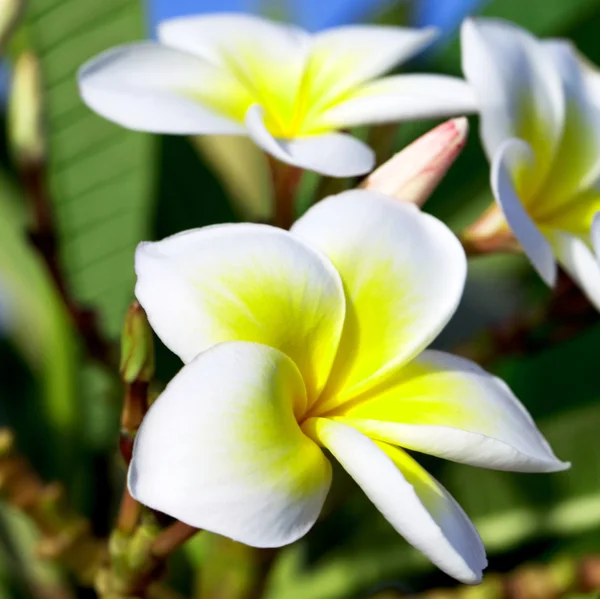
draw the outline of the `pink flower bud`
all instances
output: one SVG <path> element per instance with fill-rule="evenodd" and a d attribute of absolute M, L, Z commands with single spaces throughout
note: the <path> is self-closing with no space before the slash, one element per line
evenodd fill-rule
<path fill-rule="evenodd" d="M 362 188 L 379 192 L 421 206 L 427 200 L 449 168 L 458 156 L 465 144 L 468 131 L 468 120 L 464 117 L 450 120 L 431 130 L 398 153 L 368 176 L 361 185 Z"/>

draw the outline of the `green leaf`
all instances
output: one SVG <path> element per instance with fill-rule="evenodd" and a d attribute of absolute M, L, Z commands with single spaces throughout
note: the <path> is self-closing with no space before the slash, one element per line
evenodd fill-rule
<path fill-rule="evenodd" d="M 62 260 L 76 297 L 99 310 L 104 325 L 113 337 L 117 337 L 125 310 L 132 297 L 134 280 L 133 254 L 136 244 L 147 236 L 152 197 L 154 139 L 148 135 L 128 131 L 97 116 L 82 103 L 77 90 L 76 73 L 83 62 L 112 46 L 144 37 L 144 16 L 140 0 L 104 0 L 100 2 L 82 2 L 78 0 L 31 0 L 26 20 L 26 39 L 40 60 L 44 78 L 48 114 L 50 183 L 59 230 Z"/>
<path fill-rule="evenodd" d="M 78 350 L 68 316 L 43 263 L 33 248 L 27 243 L 25 214 L 22 209 L 23 200 L 5 177 L 0 177 L 0 275 L 4 292 L 8 294 L 8 304 L 10 312 L 10 328 L 8 333 L 24 357 L 41 385 L 41 411 L 47 422 L 51 438 L 47 439 L 46 452 L 65 468 L 67 458 L 76 452 L 73 442 L 79 423 L 79 411 L 77 399 L 76 380 Z"/>

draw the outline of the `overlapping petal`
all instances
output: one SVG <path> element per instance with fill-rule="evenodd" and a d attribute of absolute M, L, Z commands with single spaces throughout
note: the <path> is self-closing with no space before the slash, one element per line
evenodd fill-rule
<path fill-rule="evenodd" d="M 328 417 L 353 427 L 372 438 L 429 454 L 473 465 L 497 469 L 530 472 L 549 472 L 563 470 L 568 466 L 556 458 L 526 410 L 503 381 L 487 373 L 473 362 L 442 352 L 427 350 L 369 392 L 329 413 Z"/>
<path fill-rule="evenodd" d="M 331 133 L 291 139 L 276 139 L 267 127 L 264 121 L 262 107 L 257 104 L 249 108 L 246 117 L 246 124 L 250 138 L 262 149 L 283 162 L 318 172 L 328 176 L 341 177 L 355 176 L 369 172 L 375 164 L 375 154 L 368 146 L 359 140 L 349 135 L 340 133 Z"/>
<path fill-rule="evenodd" d="M 233 342 L 219 345 L 209 350 L 184 367 L 150 409 L 137 435 L 129 477 L 129 486 L 132 496 L 146 505 L 169 514 L 190 525 L 218 533 L 247 544 L 260 547 L 276 547 L 292 542 L 307 532 L 317 519 L 330 484 L 331 468 L 321 449 L 300 430 L 293 411 L 303 411 L 306 401 L 306 393 L 300 373 L 292 361 L 278 350 L 253 343 Z"/>
<path fill-rule="evenodd" d="M 315 418 L 306 422 L 303 429 L 316 440 L 329 449 L 334 456 L 356 481 L 370 499 L 397 531 L 441 569 L 464 583 L 476 583 L 480 581 L 483 568 L 487 565 L 484 548 L 476 531 L 466 515 L 442 486 L 403 451 L 386 444 L 374 442 L 353 428 L 323 418 Z"/>
<path fill-rule="evenodd" d="M 493 158 L 491 173 L 491 184 L 494 195 L 503 212 L 507 222 L 535 269 L 546 283 L 552 287 L 556 278 L 557 269 L 551 245 L 540 230 L 538 226 L 526 209 L 518 193 L 519 180 L 526 179 L 532 171 L 532 166 L 535 159 L 530 146 L 525 142 L 519 139 L 507 139 L 497 150 Z"/>
<path fill-rule="evenodd" d="M 79 88 L 83 99 L 90 107 L 103 116 L 131 129 L 162 133 L 187 134 L 244 134 L 243 117 L 252 100 L 246 89 L 227 73 L 198 58 L 182 52 L 152 43 L 139 43 L 117 47 L 102 54 L 85 64 L 78 73 Z"/>
<path fill-rule="evenodd" d="M 544 180 L 550 170 L 552 162 L 562 137 L 565 115 L 565 102 L 561 80 L 551 57 L 531 34 L 508 22 L 496 19 L 467 19 L 462 26 L 461 36 L 463 71 L 468 81 L 475 89 L 481 112 L 481 137 L 490 161 L 504 141 L 513 138 L 522 139 L 530 145 L 536 158 L 534 169 L 527 178 L 528 195 L 533 194 Z"/>
<path fill-rule="evenodd" d="M 310 55 L 305 78 L 305 89 L 307 104 L 313 111 L 321 110 L 349 90 L 369 80 L 387 72 L 397 65 L 407 60 L 430 44 L 438 34 L 434 28 L 414 29 L 398 27 L 382 27 L 366 25 L 351 25 L 326 30 L 313 36 Z"/>
<path fill-rule="evenodd" d="M 447 227 L 432 216 L 422 213 L 414 206 L 395 201 L 374 192 L 362 191 L 349 191 L 324 200 L 309 210 L 291 229 L 293 234 L 319 249 L 330 258 L 341 276 L 346 294 L 346 319 L 341 343 L 327 387 L 318 401 L 318 412 L 329 409 L 376 384 L 427 346 L 445 325 L 456 309 L 462 293 L 466 272 L 466 259 L 460 243 Z"/>
<path fill-rule="evenodd" d="M 199 56 L 232 75 L 252 94 L 254 101 L 260 103 L 266 111 L 270 127 L 275 131 L 284 132 L 294 115 L 296 97 L 300 90 L 311 44 L 311 36 L 301 29 L 294 26 L 275 22 L 252 15 L 222 13 L 176 18 L 162 22 L 158 27 L 159 38 L 164 44 Z"/>
<path fill-rule="evenodd" d="M 266 225 L 239 224 L 214 226 L 182 233 L 159 242 L 141 244 L 136 253 L 136 296 L 146 311 L 151 325 L 165 344 L 185 362 L 191 361 L 197 354 L 220 342 L 234 340 L 258 342 L 279 349 L 293 359 L 301 371 L 310 398 L 314 398 L 325 383 L 335 356 L 343 325 L 345 310 L 344 294 L 339 275 L 327 259 L 286 232 Z"/>
<path fill-rule="evenodd" d="M 460 114 L 474 113 L 477 108 L 476 100 L 473 90 L 467 82 L 457 78 L 440 75 L 425 75 L 413 74 L 386 77 L 367 84 L 348 94 L 344 100 L 332 106 L 319 117 L 318 122 L 324 126 L 339 128 L 361 125 L 427 118 L 438 118 Z"/>
<path fill-rule="evenodd" d="M 543 47 L 551 58 L 561 78 L 565 99 L 565 120 L 562 138 L 551 169 L 540 192 L 536 213 L 539 219 L 549 224 L 555 219 L 560 227 L 560 215 L 572 208 L 577 208 L 576 196 L 586 191 L 593 182 L 597 180 L 600 173 L 600 108 L 592 103 L 574 47 L 564 39 L 543 42 Z M 586 223 L 589 231 L 590 221 Z"/>
<path fill-rule="evenodd" d="M 564 231 L 554 230 L 548 232 L 549 239 L 560 263 L 594 306 L 600 311 L 600 263 L 597 256 L 591 249 L 591 244 L 580 237 L 571 234 Z"/>

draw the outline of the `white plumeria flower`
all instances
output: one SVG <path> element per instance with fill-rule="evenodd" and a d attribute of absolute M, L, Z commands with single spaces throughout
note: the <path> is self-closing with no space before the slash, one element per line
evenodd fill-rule
<path fill-rule="evenodd" d="M 505 384 L 470 361 L 426 348 L 454 313 L 462 293 L 466 272 L 466 258 L 458 240 L 443 223 L 410 204 L 398 202 L 374 192 L 354 190 L 323 200 L 297 221 L 290 232 L 259 224 L 226 224 L 188 231 L 155 243 L 142 243 L 136 252 L 137 296 L 160 339 L 186 363 L 152 406 L 137 435 L 129 476 L 130 493 L 139 501 L 191 525 L 258 547 L 276 547 L 296 541 L 315 524 L 331 483 L 331 464 L 321 449 L 326 447 L 351 475 L 397 531 L 447 573 L 468 584 L 479 581 L 486 562 L 484 549 L 474 526 L 448 492 L 400 447 L 475 465 L 527 472 L 553 472 L 569 466 L 557 460 L 525 409 Z"/>
<path fill-rule="evenodd" d="M 556 279 L 556 259 L 577 283 L 595 306 L 600 309 L 600 267 L 593 254 L 591 229 L 594 216 L 600 209 L 600 89 L 590 84 L 585 66 L 570 42 L 562 40 L 539 40 L 511 23 L 493 19 L 466 20 L 462 29 L 463 71 L 477 94 L 481 115 L 481 139 L 491 164 L 491 180 L 493 192 L 508 224 L 537 271 L 548 285 L 553 286 Z"/>
<path fill-rule="evenodd" d="M 128 128 L 159 133 L 248 135 L 265 151 L 284 162 L 332 176 L 352 176 L 370 171 L 374 164 L 374 155 L 371 149 L 360 141 L 337 130 L 355 126 L 401 120 L 465 114 L 475 110 L 475 100 L 470 87 L 460 79 L 437 75 L 410 75 L 380 76 L 416 54 L 433 40 L 436 30 L 373 26 L 343 26 L 312 35 L 296 27 L 273 22 L 254 16 L 235 14 L 213 14 L 172 19 L 161 23 L 158 29 L 160 43 L 137 43 L 115 48 L 93 59 L 82 68 L 78 77 L 83 100 L 99 114 Z"/>

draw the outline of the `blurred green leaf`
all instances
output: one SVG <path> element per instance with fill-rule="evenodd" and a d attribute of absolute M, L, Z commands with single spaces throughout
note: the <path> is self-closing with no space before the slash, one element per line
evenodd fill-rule
<path fill-rule="evenodd" d="M 44 79 L 48 116 L 50 163 L 50 183 L 59 230 L 63 262 L 76 297 L 86 304 L 97 307 L 111 336 L 117 337 L 125 310 L 132 297 L 134 280 L 133 254 L 136 244 L 147 236 L 152 202 L 152 185 L 154 174 L 153 152 L 154 142 L 152 136 L 128 131 L 99 117 L 84 105 L 77 91 L 76 72 L 84 61 L 112 46 L 144 37 L 145 18 L 140 0 L 104 0 L 100 2 L 82 2 L 78 0 L 31 0 L 26 18 L 26 40 L 40 59 Z"/>
<path fill-rule="evenodd" d="M 2 578 L 6 578 L 7 582 L 18 588 L 24 596 L 39 599 L 52 595 L 59 599 L 68 599 L 65 589 L 65 583 L 59 566 L 47 560 L 42 560 L 36 552 L 39 535 L 30 519 L 6 504 L 0 503 L 0 574 Z M 3 598 L 2 587 L 0 584 L 0 598 Z"/>
<path fill-rule="evenodd" d="M 42 411 L 41 417 L 46 420 L 52 435 L 47 449 L 48 457 L 63 458 L 74 453 L 73 438 L 78 427 L 79 411 L 76 399 L 76 379 L 77 347 L 66 312 L 38 255 L 26 241 L 26 217 L 22 209 L 23 201 L 5 177 L 0 177 L 0 273 L 4 290 L 7 294 L 10 313 L 10 327 L 8 333 L 24 356 L 33 372 L 37 375 L 41 385 Z M 24 401 L 24 398 L 12 397 L 3 399 L 3 403 Z M 1 393 L 6 393 L 7 389 L 3 388 Z"/>

